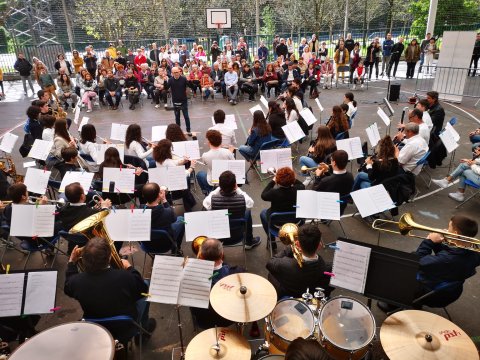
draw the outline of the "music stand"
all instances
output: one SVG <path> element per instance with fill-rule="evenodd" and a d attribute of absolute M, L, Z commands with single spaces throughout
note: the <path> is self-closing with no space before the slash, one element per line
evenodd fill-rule
<path fill-rule="evenodd" d="M 371 300 L 373 299 L 386 302 L 397 306 L 411 308 L 416 296 L 418 285 L 416 278 L 419 266 L 419 256 L 413 253 L 407 253 L 350 239 L 339 237 L 338 240 L 354 244 L 371 248 L 371 252 L 370 257 L 364 294 L 368 299 L 368 306 L 371 307 Z"/>

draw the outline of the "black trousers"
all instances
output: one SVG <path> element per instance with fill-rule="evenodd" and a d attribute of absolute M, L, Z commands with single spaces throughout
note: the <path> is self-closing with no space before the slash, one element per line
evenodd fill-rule
<path fill-rule="evenodd" d="M 416 62 L 407 62 L 407 69 L 406 78 L 413 78 L 416 64 Z"/>

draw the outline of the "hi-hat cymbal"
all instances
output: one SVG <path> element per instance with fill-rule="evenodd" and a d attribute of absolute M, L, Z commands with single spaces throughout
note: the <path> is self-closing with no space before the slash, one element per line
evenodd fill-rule
<path fill-rule="evenodd" d="M 185 354 L 185 360 L 204 360 L 213 359 L 236 360 L 249 360 L 251 357 L 251 349 L 249 343 L 243 336 L 231 329 L 225 328 L 213 328 L 204 331 L 194 337 L 187 347 Z M 217 335 L 218 337 L 218 348 L 217 345 Z"/>
<path fill-rule="evenodd" d="M 381 344 L 385 352 L 390 360 L 402 360 L 406 359 L 413 360 L 444 360 L 467 359 L 471 360 L 480 359 L 477 350 L 473 342 L 465 332 L 455 324 L 440 316 L 428 312 L 415 310 L 405 310 L 393 314 L 387 318 L 381 326 L 380 335 Z"/>
<path fill-rule="evenodd" d="M 236 322 L 242 323 L 256 321 L 268 315 L 275 307 L 277 300 L 276 290 L 268 280 L 258 275 L 247 273 L 240 273 L 230 275 L 218 281 L 212 289 L 210 295 L 210 302 L 214 310 L 220 315 L 226 319 Z"/>

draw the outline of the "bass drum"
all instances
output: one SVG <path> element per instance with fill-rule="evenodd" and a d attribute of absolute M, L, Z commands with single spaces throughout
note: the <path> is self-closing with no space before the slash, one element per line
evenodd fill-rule
<path fill-rule="evenodd" d="M 279 301 L 272 312 L 266 320 L 266 327 L 265 336 L 267 341 L 271 344 L 270 353 L 274 354 L 285 353 L 290 343 L 294 340 L 299 337 L 306 339 L 313 337 L 316 325 L 315 317 L 308 305 L 301 301 L 296 299 L 287 299 Z"/>
<path fill-rule="evenodd" d="M 336 360 L 359 360 L 368 352 L 368 346 L 372 341 L 375 335 L 376 326 L 374 317 L 368 307 L 354 299 L 349 297 L 335 297 L 326 302 L 321 309 L 319 316 L 318 323 L 320 334 L 319 341 L 326 350 L 330 357 Z"/>

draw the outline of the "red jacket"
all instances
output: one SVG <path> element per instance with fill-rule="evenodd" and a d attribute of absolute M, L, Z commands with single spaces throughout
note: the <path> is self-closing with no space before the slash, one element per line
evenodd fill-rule
<path fill-rule="evenodd" d="M 147 63 L 147 58 L 142 54 L 138 54 L 134 59 L 134 63 L 136 66 L 139 71 L 140 69 L 140 65 L 144 63 Z"/>

